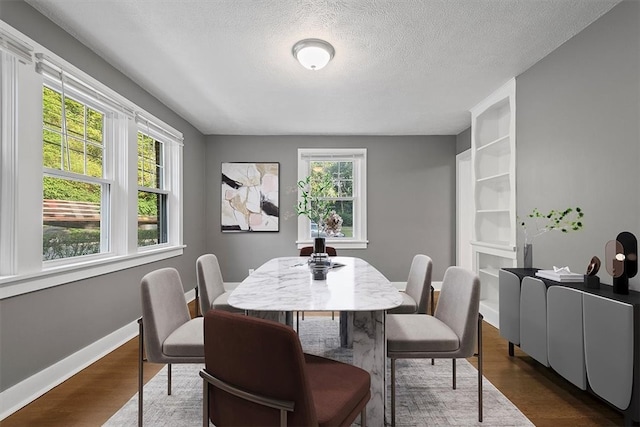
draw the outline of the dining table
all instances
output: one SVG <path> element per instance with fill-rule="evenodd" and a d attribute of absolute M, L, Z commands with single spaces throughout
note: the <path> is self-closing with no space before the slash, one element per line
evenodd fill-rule
<path fill-rule="evenodd" d="M 385 323 L 386 310 L 399 306 L 403 300 L 399 290 L 376 268 L 364 260 L 353 257 L 331 257 L 326 280 L 314 280 L 306 257 L 280 257 L 271 259 L 258 268 L 237 286 L 229 296 L 228 303 L 232 306 L 246 311 L 250 315 L 286 323 L 294 311 L 339 311 L 348 313 L 347 319 L 353 348 L 353 364 L 369 372 L 371 376 L 371 399 L 367 406 L 367 423 L 372 426 L 384 426 L 386 379 L 386 346 Z"/>

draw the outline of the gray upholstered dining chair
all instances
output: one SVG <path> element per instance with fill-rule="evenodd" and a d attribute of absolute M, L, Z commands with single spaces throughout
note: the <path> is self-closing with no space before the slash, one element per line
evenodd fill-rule
<path fill-rule="evenodd" d="M 225 291 L 222 273 L 216 255 L 212 254 L 203 254 L 196 261 L 197 287 L 198 287 L 200 312 L 202 314 L 213 308 L 234 312 L 243 313 L 243 310 L 235 308 L 228 304 L 228 299 L 230 292 Z"/>
<path fill-rule="evenodd" d="M 479 421 L 482 421 L 482 317 L 479 312 L 480 290 L 480 280 L 476 274 L 461 267 L 451 266 L 445 273 L 436 309 L 434 315 L 421 314 L 411 315 L 386 315 L 387 355 L 391 360 L 391 410 L 392 426 L 395 426 L 395 363 L 397 359 L 440 358 L 453 359 L 453 388 L 456 389 L 456 359 L 474 356 L 477 333 L 478 369 L 478 403 Z"/>
<path fill-rule="evenodd" d="M 138 425 L 143 426 L 143 377 L 144 361 L 143 346 L 146 353 L 146 358 L 149 362 L 167 364 L 168 376 L 168 394 L 171 395 L 171 365 L 178 363 L 204 363 L 204 329 L 202 317 L 191 319 L 182 284 L 178 271 L 173 268 L 164 268 L 146 274 L 141 281 L 142 318 L 138 320 L 139 326 L 139 366 L 138 389 Z"/>
<path fill-rule="evenodd" d="M 426 255 L 418 254 L 413 257 L 405 290 L 402 294 L 403 301 L 400 306 L 394 308 L 387 311 L 388 314 L 426 314 L 429 300 L 433 300 L 433 294 L 429 293 L 433 289 L 431 285 L 432 269 L 432 259 Z"/>

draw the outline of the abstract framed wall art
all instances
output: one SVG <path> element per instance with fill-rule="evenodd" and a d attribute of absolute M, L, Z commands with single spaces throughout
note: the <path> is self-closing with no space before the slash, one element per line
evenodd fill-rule
<path fill-rule="evenodd" d="M 221 232 L 279 232 L 279 163 L 224 162 L 221 166 Z"/>

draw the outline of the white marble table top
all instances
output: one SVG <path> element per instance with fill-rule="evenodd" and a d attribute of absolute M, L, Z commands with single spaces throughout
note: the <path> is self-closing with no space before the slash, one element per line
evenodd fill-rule
<path fill-rule="evenodd" d="M 257 269 L 234 290 L 229 297 L 228 302 L 231 306 L 245 310 L 276 311 L 365 311 L 386 310 L 400 305 L 402 300 L 400 293 L 379 271 L 362 259 L 349 257 L 331 257 L 334 263 L 344 264 L 344 266 L 330 269 L 325 280 L 313 280 L 306 257 L 283 257 L 270 260 Z"/>

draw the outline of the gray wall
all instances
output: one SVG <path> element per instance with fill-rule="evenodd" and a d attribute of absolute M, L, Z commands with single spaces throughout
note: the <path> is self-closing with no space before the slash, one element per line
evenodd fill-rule
<path fill-rule="evenodd" d="M 456 136 L 456 154 L 459 154 L 471 148 L 471 126 Z"/>
<path fill-rule="evenodd" d="M 197 130 L 104 61 L 22 1 L 1 1 L 0 6 L 0 18 L 153 114 L 184 133 L 184 241 L 187 246 L 183 256 L 119 272 L 6 299 L 0 301 L 0 391 L 4 390 L 133 321 L 140 317 L 139 281 L 145 273 L 161 267 L 172 266 L 180 270 L 186 290 L 195 287 L 195 259 L 205 250 L 204 196 L 200 190 L 205 177 L 205 156 L 204 137 Z"/>
<path fill-rule="evenodd" d="M 568 265 L 572 271 L 583 272 L 592 256 L 596 255 L 604 262 L 604 245 L 622 231 L 630 231 L 640 238 L 640 177 L 639 173 L 640 135 L 640 2 L 625 1 L 518 77 L 516 90 L 517 126 L 517 211 L 520 215 L 527 214 L 535 207 L 545 211 L 573 206 L 583 207 L 585 230 L 568 234 L 551 232 L 538 238 L 534 246 L 534 265 L 543 268 Z M 611 283 L 611 278 L 604 270 L 604 263 L 600 275 L 603 282 Z M 640 290 L 640 277 L 631 281 L 633 288 Z M 520 233 L 519 242 L 522 247 L 523 237 Z"/>
<path fill-rule="evenodd" d="M 441 280 L 446 267 L 454 263 L 455 211 L 455 136 L 375 137 L 324 137 L 318 136 L 296 137 L 210 136 L 207 143 L 206 205 L 208 249 L 218 255 L 226 281 L 239 281 L 245 278 L 249 268 L 256 268 L 274 256 L 296 256 L 298 252 L 295 242 L 297 237 L 297 218 L 295 214 L 298 148 L 319 148 L 346 147 L 367 149 L 368 193 L 368 248 L 364 250 L 339 250 L 339 255 L 361 257 L 374 265 L 392 281 L 406 281 L 411 260 L 416 253 L 426 253 L 434 259 L 434 280 Z M 281 220 L 279 233 L 221 233 L 220 228 L 220 163 L 234 161 L 267 162 L 280 161 L 280 200 Z"/>

